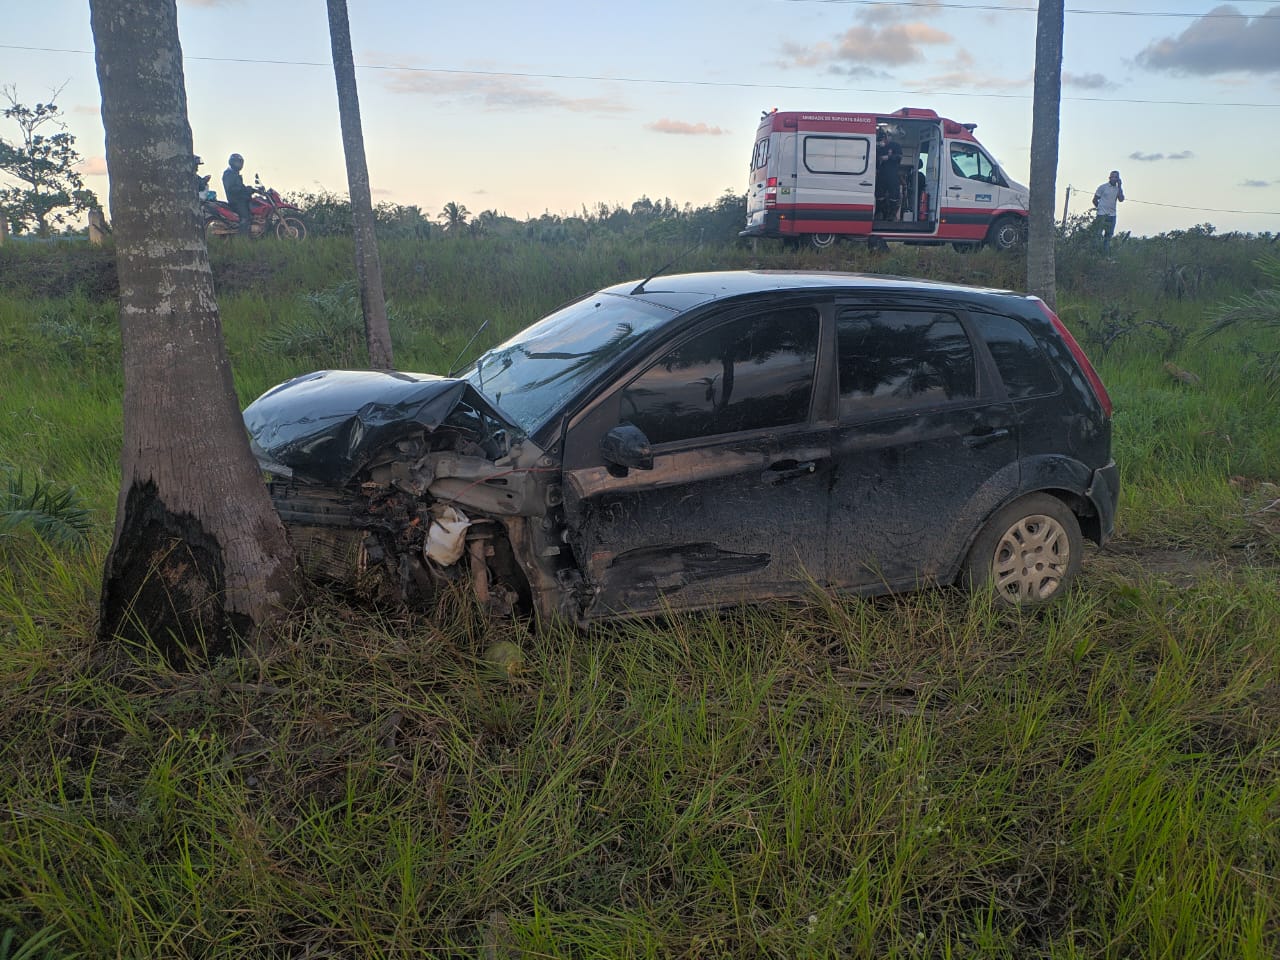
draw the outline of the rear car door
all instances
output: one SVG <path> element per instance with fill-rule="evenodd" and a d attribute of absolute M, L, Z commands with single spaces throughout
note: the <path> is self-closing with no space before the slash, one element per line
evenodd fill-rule
<path fill-rule="evenodd" d="M 853 588 L 901 587 L 949 576 L 973 532 L 989 512 L 1018 487 L 1018 443 L 1014 413 L 958 311 L 941 304 L 873 304 L 850 302 L 837 305 L 835 327 L 839 421 L 832 439 L 833 475 L 830 531 L 828 541 L 828 577 L 833 584 Z"/>
<path fill-rule="evenodd" d="M 768 126 L 761 128 L 752 153 L 747 196 L 747 223 L 750 228 L 763 224 L 767 210 L 776 206 L 777 190 L 777 179 L 776 170 L 779 158 L 773 155 L 773 142 L 780 139 L 772 134 Z"/>
<path fill-rule="evenodd" d="M 829 428 L 812 425 L 821 311 L 811 304 L 740 311 L 708 321 L 668 344 L 571 423 L 566 433 L 564 464 L 565 509 L 571 547 L 594 598 L 584 615 L 641 613 L 665 607 L 692 608 L 804 593 L 809 577 L 823 581 L 830 462 Z M 653 469 L 619 468 L 605 463 L 599 450 L 604 434 L 621 423 L 639 428 L 652 443 Z"/>

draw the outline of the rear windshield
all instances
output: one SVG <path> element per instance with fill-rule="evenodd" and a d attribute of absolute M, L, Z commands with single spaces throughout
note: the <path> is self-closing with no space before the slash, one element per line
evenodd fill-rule
<path fill-rule="evenodd" d="M 677 312 L 640 299 L 600 292 L 569 305 L 529 327 L 482 356 L 466 379 L 528 434 L 533 434 L 560 412 L 564 405 L 613 367 L 618 360 L 674 316 Z"/>

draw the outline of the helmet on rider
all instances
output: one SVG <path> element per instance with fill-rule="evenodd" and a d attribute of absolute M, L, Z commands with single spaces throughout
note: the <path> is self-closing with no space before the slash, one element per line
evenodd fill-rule
<path fill-rule="evenodd" d="M 244 164 L 244 159 L 239 153 L 234 153 L 230 155 L 228 162 L 230 167 L 236 170 L 238 170 L 242 168 Z"/>

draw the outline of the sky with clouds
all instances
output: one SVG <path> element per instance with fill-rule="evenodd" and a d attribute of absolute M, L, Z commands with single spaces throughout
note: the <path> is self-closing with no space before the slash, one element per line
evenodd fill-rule
<path fill-rule="evenodd" d="M 887 112 L 913 105 L 977 126 L 976 134 L 1016 180 L 1028 180 L 1035 31 L 1035 0 L 694 0 L 650 0 L 642 4 L 507 0 L 435 3 L 424 0 L 348 0 L 373 200 L 417 205 L 433 217 L 448 201 L 522 218 L 666 197 L 679 204 L 709 204 L 726 191 L 744 193 L 754 133 L 762 109 Z M 1280 0 L 1236 0 L 1229 4 L 1167 0 L 1066 0 L 1058 212 L 1072 187 L 1071 212 L 1081 212 L 1110 169 L 1121 169 L 1128 201 L 1121 207 L 1119 228 L 1148 235 L 1208 222 L 1223 230 L 1280 231 Z M 317 0 L 177 0 L 193 141 L 216 182 L 230 152 L 244 153 L 248 171 L 286 192 L 346 191 L 325 4 Z M 0 34 L 0 87 L 14 86 L 20 101 L 34 104 L 56 90 L 85 162 L 86 183 L 105 199 L 107 188 L 88 6 L 84 0 L 5 1 Z"/>

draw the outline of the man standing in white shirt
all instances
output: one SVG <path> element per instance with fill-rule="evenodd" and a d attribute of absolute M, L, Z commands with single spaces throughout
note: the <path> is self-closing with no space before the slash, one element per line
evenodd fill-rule
<path fill-rule="evenodd" d="M 1096 220 L 1102 234 L 1102 251 L 1104 255 L 1109 254 L 1111 241 L 1116 221 L 1117 204 L 1125 199 L 1118 170 L 1111 170 L 1108 181 L 1098 187 L 1092 199 L 1096 212 Z"/>

